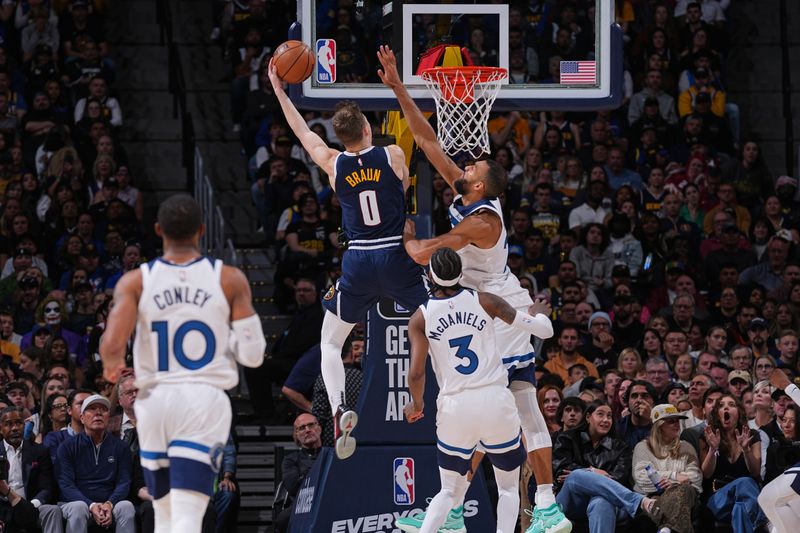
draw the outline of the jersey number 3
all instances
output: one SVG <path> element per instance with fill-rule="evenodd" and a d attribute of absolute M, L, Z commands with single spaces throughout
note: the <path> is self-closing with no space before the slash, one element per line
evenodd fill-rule
<path fill-rule="evenodd" d="M 469 348 L 473 336 L 471 335 L 461 337 L 452 339 L 448 342 L 451 348 L 457 348 L 455 356 L 466 360 L 465 362 L 455 367 L 455 370 L 464 375 L 468 375 L 475 372 L 479 363 L 477 354 Z"/>
<path fill-rule="evenodd" d="M 362 216 L 362 220 L 365 226 L 376 226 L 381 223 L 381 219 L 378 207 L 377 193 L 373 190 L 365 190 L 358 194 L 360 204 L 360 208 Z"/>
<path fill-rule="evenodd" d="M 170 337 L 172 341 L 172 351 L 177 362 L 183 367 L 190 370 L 198 370 L 211 362 L 216 351 L 216 340 L 214 334 L 206 323 L 195 320 L 190 320 L 179 326 L 171 338 L 168 321 L 157 321 L 152 323 L 152 331 L 157 334 L 158 364 L 158 371 L 168 371 L 169 367 Z M 205 353 L 198 359 L 190 359 L 184 351 L 184 340 L 186 335 L 194 331 L 199 333 L 203 336 L 205 343 Z"/>

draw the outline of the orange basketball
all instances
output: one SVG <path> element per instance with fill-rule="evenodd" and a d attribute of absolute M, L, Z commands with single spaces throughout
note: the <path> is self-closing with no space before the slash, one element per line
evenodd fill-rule
<path fill-rule="evenodd" d="M 291 84 L 301 83 L 310 76 L 314 67 L 315 59 L 315 55 L 310 47 L 306 44 L 297 40 L 289 40 L 278 46 L 273 56 L 273 61 L 275 65 L 278 76 L 285 81 Z"/>

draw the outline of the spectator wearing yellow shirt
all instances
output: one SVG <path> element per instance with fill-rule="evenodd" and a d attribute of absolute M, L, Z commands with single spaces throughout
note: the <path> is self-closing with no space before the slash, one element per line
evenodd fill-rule
<path fill-rule="evenodd" d="M 704 68 L 699 68 L 694 72 L 695 83 L 680 94 L 678 102 L 678 111 L 681 118 L 691 114 L 694 110 L 696 98 L 701 93 L 708 93 L 711 99 L 711 110 L 716 116 L 723 117 L 725 112 L 726 95 L 724 91 L 716 88 L 710 84 L 710 74 L 708 70 Z"/>
<path fill-rule="evenodd" d="M 492 143 L 496 146 L 506 146 L 510 143 L 512 143 L 515 153 L 520 154 L 525 153 L 529 147 L 531 142 L 531 130 L 527 120 L 524 119 L 519 112 L 514 111 L 496 117 L 490 120 L 488 124 L 488 131 L 491 137 Z"/>

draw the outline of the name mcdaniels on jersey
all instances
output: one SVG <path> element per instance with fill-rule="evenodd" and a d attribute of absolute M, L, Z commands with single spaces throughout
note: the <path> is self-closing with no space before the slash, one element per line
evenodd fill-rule
<path fill-rule="evenodd" d="M 179 286 L 170 288 L 153 295 L 153 301 L 160 311 L 172 305 L 185 303 L 195 305 L 201 308 L 211 299 L 212 295 L 203 289 L 191 287 L 187 286 Z"/>
<path fill-rule="evenodd" d="M 440 340 L 441 335 L 451 326 L 456 325 L 466 325 L 475 327 L 479 331 L 483 330 L 487 321 L 474 313 L 470 312 L 460 312 L 456 311 L 455 313 L 450 313 L 445 317 L 439 317 L 437 326 L 433 329 L 429 330 L 428 337 L 434 340 Z"/>

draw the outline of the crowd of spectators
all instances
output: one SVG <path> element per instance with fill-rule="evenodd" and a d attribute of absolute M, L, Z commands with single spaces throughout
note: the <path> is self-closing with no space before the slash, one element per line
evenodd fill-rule
<path fill-rule="evenodd" d="M 124 113 L 113 89 L 117 71 L 106 35 L 108 4 L 105 0 L 7 0 L 0 7 L 0 429 L 0 531 L 84 532 L 93 527 L 128 532 L 153 530 L 152 508 L 139 462 L 133 405 L 137 394 L 131 375 L 115 386 L 103 380 L 98 348 L 115 284 L 123 274 L 154 255 L 143 225 L 144 198 L 134 184 L 127 154 L 119 139 L 125 130 Z M 217 492 L 209 511 L 205 531 L 221 531 L 236 518 L 235 448 L 233 435 L 224 451 Z"/>
<path fill-rule="evenodd" d="M 615 15 L 625 34 L 625 95 L 619 109 L 592 113 L 528 112 L 494 113 L 489 123 L 493 157 L 507 169 L 509 181 L 503 201 L 508 231 L 508 266 L 532 295 L 550 299 L 556 332 L 537 356 L 540 404 L 554 435 L 554 467 L 563 507 L 589 513 L 590 530 L 601 530 L 637 508 L 643 497 L 670 490 L 676 497 L 663 507 L 675 530 L 685 531 L 699 520 L 734 523 L 735 531 L 751 531 L 764 520 L 756 503 L 759 487 L 798 460 L 797 407 L 768 381 L 773 369 L 781 369 L 790 380 L 800 377 L 797 353 L 800 309 L 800 219 L 798 178 L 772 174 L 758 142 L 740 130 L 737 105 L 726 94 L 726 62 L 733 23 L 728 17 L 729 0 L 617 1 Z M 319 304 L 306 293 L 311 284 L 319 296 L 340 275 L 340 209 L 326 177 L 292 137 L 272 93 L 265 68 L 294 14 L 294 2 L 272 2 L 267 19 L 264 0 L 233 2 L 220 16 L 231 67 L 234 124 L 241 137 L 264 241 L 277 258 L 275 302 L 280 312 L 293 315 L 293 326 L 267 354 L 277 372 L 270 378 L 300 411 L 311 411 L 318 365 L 319 329 L 304 318 L 322 319 Z M 558 61 L 594 58 L 594 0 L 546 0 L 510 3 L 511 82 L 559 83 Z M 318 35 L 336 38 L 338 76 L 349 81 L 377 81 L 372 51 L 380 44 L 379 23 L 355 11 L 354 1 L 340 0 L 317 8 Z M 482 27 L 480 17 L 468 17 L 467 31 L 451 32 L 478 65 L 497 62 L 489 25 Z M 441 177 L 433 175 L 433 227 L 437 234 L 447 231 L 453 194 Z M 305 113 L 309 126 L 333 147 L 338 147 L 327 113 Z M 418 47 L 428 46 L 448 24 L 416 19 Z M 608 497 L 586 499 L 569 490 L 590 485 Z M 275 416 L 272 398 L 256 407 L 262 415 Z M 368 115 L 378 132 L 381 116 Z M 671 506 L 693 512 L 679 517 Z M 616 480 L 611 496 L 605 480 Z"/>

